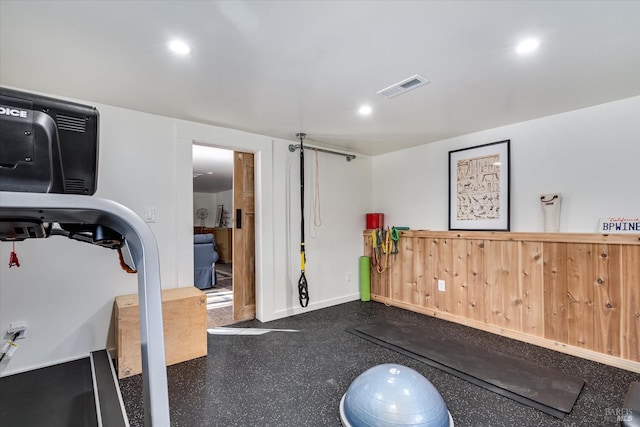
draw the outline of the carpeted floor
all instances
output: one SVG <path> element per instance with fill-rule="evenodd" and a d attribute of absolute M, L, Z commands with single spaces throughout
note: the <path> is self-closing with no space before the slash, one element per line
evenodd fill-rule
<path fill-rule="evenodd" d="M 297 333 L 272 332 L 259 336 L 208 336 L 208 356 L 168 367 L 169 394 L 172 426 L 200 426 L 340 426 L 339 401 L 353 379 L 370 367 L 384 363 L 397 363 L 411 367 L 421 373 L 435 385 L 445 400 L 457 426 L 616 426 L 615 413 L 620 410 L 629 384 L 640 379 L 640 375 L 516 341 L 456 324 L 372 302 L 364 303 L 358 301 L 262 324 L 258 321 L 245 322 L 235 326 L 289 329 L 298 329 Z M 345 329 L 379 320 L 414 322 L 434 328 L 445 334 L 468 341 L 482 348 L 495 350 L 579 376 L 586 383 L 571 413 L 561 420 L 474 385 L 437 369 L 348 333 Z M 132 426 L 142 426 L 141 375 L 120 380 L 123 397 Z"/>

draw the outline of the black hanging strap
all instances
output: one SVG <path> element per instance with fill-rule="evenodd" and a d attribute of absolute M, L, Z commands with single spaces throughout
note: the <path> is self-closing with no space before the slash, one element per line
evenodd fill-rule
<path fill-rule="evenodd" d="M 301 212 L 301 240 L 300 255 L 301 275 L 298 284 L 299 300 L 302 307 L 307 307 L 309 302 L 308 284 L 305 275 L 305 265 L 306 259 L 305 252 L 304 221 L 304 152 L 303 141 L 306 136 L 306 133 L 297 133 L 296 136 L 300 141 L 300 190 Z"/>

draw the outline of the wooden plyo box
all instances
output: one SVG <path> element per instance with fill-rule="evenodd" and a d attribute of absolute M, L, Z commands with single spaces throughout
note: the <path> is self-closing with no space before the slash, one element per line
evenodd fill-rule
<path fill-rule="evenodd" d="M 184 288 L 167 289 L 162 291 L 162 298 L 166 365 L 171 365 L 207 355 L 206 306 L 206 294 L 193 286 Z M 140 339 L 139 314 L 138 294 L 132 294 L 115 297 L 115 332 L 118 378 L 121 379 L 141 373 L 142 369 Z"/>

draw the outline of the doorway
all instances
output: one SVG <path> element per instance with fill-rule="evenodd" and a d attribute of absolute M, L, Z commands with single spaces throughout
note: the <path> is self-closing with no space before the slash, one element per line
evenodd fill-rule
<path fill-rule="evenodd" d="M 193 200 L 194 234 L 213 234 L 217 258 L 213 269 L 211 286 L 201 290 L 207 294 L 207 327 L 210 328 L 228 325 L 243 320 L 253 319 L 255 315 L 255 270 L 254 181 L 253 154 L 240 152 L 199 144 L 193 144 Z"/>

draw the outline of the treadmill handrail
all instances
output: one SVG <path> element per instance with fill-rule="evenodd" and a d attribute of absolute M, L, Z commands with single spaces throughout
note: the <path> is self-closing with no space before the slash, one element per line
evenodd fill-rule
<path fill-rule="evenodd" d="M 128 243 L 132 257 L 138 271 L 138 290 L 140 321 L 140 338 L 142 359 L 145 426 L 169 427 L 170 422 L 163 328 L 159 255 L 156 239 L 148 225 L 132 210 L 114 201 L 89 196 L 64 194 L 15 192 L 0 192 L 0 219 L 14 217 L 39 219 L 45 222 L 86 223 L 106 226 L 120 233 Z"/>

